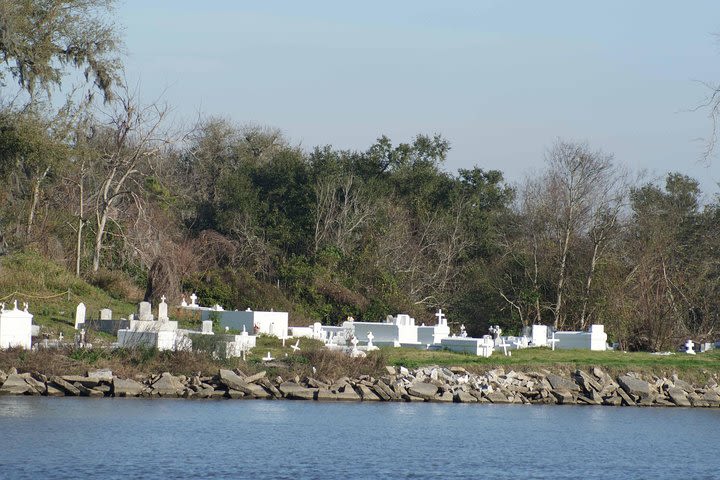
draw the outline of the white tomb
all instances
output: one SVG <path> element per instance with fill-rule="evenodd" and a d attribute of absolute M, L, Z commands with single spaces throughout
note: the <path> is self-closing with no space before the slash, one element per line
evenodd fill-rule
<path fill-rule="evenodd" d="M 543 325 L 533 324 L 531 332 L 531 340 L 532 346 L 537 347 L 543 347 L 548 346 L 548 325 Z"/>
<path fill-rule="evenodd" d="M 222 328 L 227 327 L 232 330 L 241 331 L 244 329 L 248 332 L 254 332 L 254 334 L 264 334 L 278 337 L 279 338 L 286 338 L 288 331 L 288 312 L 262 311 L 253 311 L 249 309 L 245 311 L 229 311 L 203 310 L 202 315 L 203 319 L 208 319 L 212 315 L 217 316 L 219 323 Z"/>
<path fill-rule="evenodd" d="M 450 329 L 447 323 L 447 318 L 440 308 L 435 315 L 438 319 L 436 325 L 430 326 L 424 326 L 424 325 L 417 327 L 417 335 L 419 343 L 426 345 L 433 345 L 440 344 L 441 340 L 450 336 Z"/>
<path fill-rule="evenodd" d="M 32 321 L 33 315 L 28 312 L 26 307 L 22 310 L 18 309 L 17 305 L 17 301 L 14 301 L 12 310 L 6 310 L 4 304 L 0 304 L 0 349 L 5 349 L 13 347 L 20 347 L 26 349 L 31 349 L 32 325 Z"/>
<path fill-rule="evenodd" d="M 82 327 L 85 322 L 86 312 L 86 308 L 85 304 L 81 302 L 77 305 L 76 309 L 75 320 L 75 324 L 74 328 L 77 330 Z"/>
<path fill-rule="evenodd" d="M 413 346 L 418 347 L 422 345 L 418 340 L 418 328 L 415 324 L 415 319 L 406 314 L 399 314 L 395 316 L 388 315 L 385 322 L 357 322 L 351 319 L 343 323 L 343 328 L 350 331 L 357 337 L 366 337 L 368 332 L 372 331 L 374 336 L 374 344 L 377 346 L 392 346 L 396 347 L 405 346 Z"/>
<path fill-rule="evenodd" d="M 494 341 L 492 337 L 487 335 L 482 338 L 462 337 L 453 337 L 443 338 L 440 343 L 441 347 L 450 351 L 463 353 L 467 353 L 472 355 L 481 356 L 486 358 L 491 356 L 494 348 Z"/>
<path fill-rule="evenodd" d="M 586 332 L 580 331 L 558 331 L 554 332 L 554 338 L 557 342 L 556 348 L 561 349 L 580 349 L 598 351 L 605 351 L 607 348 L 607 335 L 604 331 L 604 326 L 595 324 L 590 326 L 590 330 Z"/>

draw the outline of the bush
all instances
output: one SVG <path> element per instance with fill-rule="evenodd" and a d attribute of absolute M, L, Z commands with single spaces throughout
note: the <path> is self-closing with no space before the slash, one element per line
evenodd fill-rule
<path fill-rule="evenodd" d="M 105 291 L 112 297 L 119 300 L 141 301 L 143 297 L 141 289 L 134 283 L 130 277 L 121 271 L 101 269 L 93 274 L 92 274 L 88 280 L 91 284 Z"/>

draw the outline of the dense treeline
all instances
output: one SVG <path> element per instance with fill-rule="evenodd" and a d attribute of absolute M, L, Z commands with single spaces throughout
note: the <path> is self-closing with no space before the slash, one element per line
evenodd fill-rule
<path fill-rule="evenodd" d="M 227 119 L 207 118 L 186 131 L 171 131 L 164 106 L 143 104 L 121 83 L 113 30 L 91 13 L 109 2 L 66 0 L 16 3 L 0 0 L 0 50 L 4 52 L 3 103 L 0 108 L 0 173 L 4 186 L 0 200 L 0 241 L 3 253 L 20 249 L 33 249 L 97 284 L 109 287 L 127 277 L 144 289 L 147 299 L 196 291 L 204 303 L 219 303 L 231 308 L 290 309 L 295 324 L 316 320 L 336 324 L 346 316 L 379 321 L 389 314 L 406 312 L 427 323 L 438 306 L 448 311 L 456 329 L 463 322 L 472 334 L 484 334 L 489 324 L 499 324 L 510 332 L 537 321 L 565 329 L 585 329 L 592 323 L 604 323 L 612 338 L 627 348 L 659 350 L 673 347 L 681 338 L 711 339 L 716 335 L 720 297 L 720 202 L 704 202 L 696 180 L 673 172 L 661 183 L 636 181 L 608 154 L 584 144 L 558 140 L 548 149 L 544 168 L 516 187 L 508 184 L 501 172 L 475 167 L 448 174 L 442 166 L 451 145 L 441 136 L 419 135 L 410 142 L 395 144 L 383 136 L 363 151 L 347 151 L 324 145 L 307 152 L 291 144 L 277 129 L 238 125 Z M 57 10 L 40 8 L 52 4 L 63 5 L 69 18 L 54 19 L 69 25 L 81 18 L 85 25 L 81 45 L 66 28 L 67 38 L 35 39 L 22 34 L 26 24 L 7 20 L 37 14 L 34 25 L 48 20 Z M 48 98 L 62 66 L 85 68 L 91 84 L 68 93 L 61 109 Z M 93 103 L 93 92 L 102 92 L 103 105 Z"/>

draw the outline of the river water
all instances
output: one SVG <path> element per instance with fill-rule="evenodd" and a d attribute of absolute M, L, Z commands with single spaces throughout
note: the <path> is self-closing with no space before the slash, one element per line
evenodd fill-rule
<path fill-rule="evenodd" d="M 525 478 L 529 479 L 660 478 L 720 479 L 720 409 L 438 404 L 430 403 L 329 403 L 302 401 L 276 401 L 10 397 L 0 397 L 0 479 L 88 478 L 250 478 L 254 479 L 395 478 Z"/>

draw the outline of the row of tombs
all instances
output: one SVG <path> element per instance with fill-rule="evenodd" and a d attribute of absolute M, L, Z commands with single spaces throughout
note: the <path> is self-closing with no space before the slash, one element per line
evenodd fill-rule
<path fill-rule="evenodd" d="M 125 318 L 114 319 L 110 309 L 102 309 L 98 320 L 86 320 L 86 307 L 82 302 L 77 306 L 75 320 L 75 343 L 85 347 L 85 330 L 89 328 L 117 335 L 116 347 L 152 347 L 162 350 L 210 349 L 224 357 L 241 357 L 256 346 L 257 335 L 263 334 L 285 339 L 310 338 L 324 342 L 327 348 L 344 352 L 352 356 L 364 356 L 366 352 L 385 346 L 451 351 L 489 357 L 496 351 L 511 356 L 512 350 L 534 347 L 547 347 L 562 349 L 581 349 L 603 351 L 609 348 L 603 325 L 592 325 L 588 331 L 555 331 L 545 325 L 533 325 L 525 328 L 521 336 L 503 336 L 500 327 L 490 327 L 490 334 L 479 338 L 469 337 L 462 325 L 458 334 L 451 334 L 445 314 L 440 309 L 435 315 L 437 319 L 435 325 L 416 325 L 415 319 L 405 314 L 389 315 L 384 322 L 360 322 L 350 317 L 339 326 L 322 325 L 318 322 L 306 327 L 288 327 L 288 312 L 224 310 L 221 306 L 206 307 L 197 304 L 197 298 L 193 293 L 188 304 L 184 297 L 177 311 L 180 316 L 185 312 L 199 312 L 201 330 L 179 329 L 178 321 L 169 319 L 167 299 L 163 296 L 154 316 L 150 302 L 140 302 L 137 313 Z M 16 301 L 13 309 L 6 309 L 4 304 L 0 304 L 0 349 L 16 346 L 31 348 L 32 338 L 38 334 L 27 305 L 19 309 Z M 219 334 L 213 331 L 214 324 L 219 326 Z M 299 350 L 299 340 L 293 347 Z"/>

